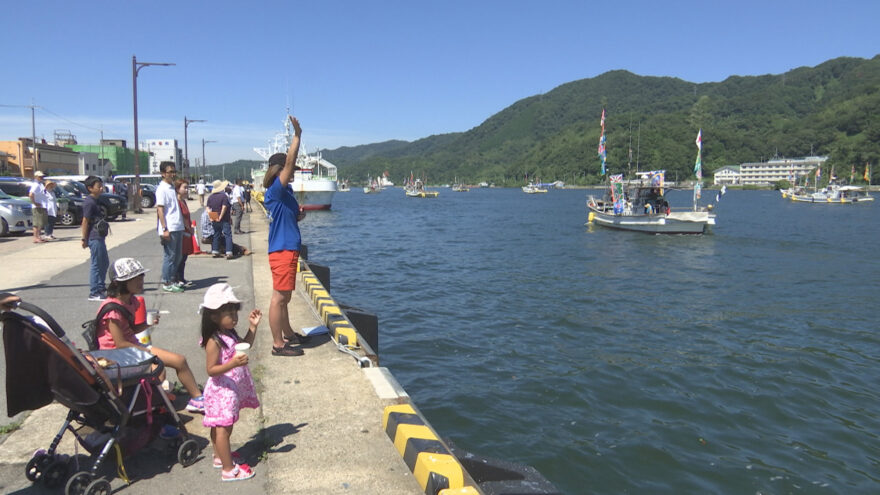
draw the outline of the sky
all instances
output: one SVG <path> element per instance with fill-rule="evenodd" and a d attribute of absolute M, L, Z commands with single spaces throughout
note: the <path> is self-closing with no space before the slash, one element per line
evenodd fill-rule
<path fill-rule="evenodd" d="M 643 76 L 667 76 L 698 83 L 721 81 L 733 75 L 777 74 L 842 56 L 871 58 L 880 53 L 880 0 L 815 1 L 811 0 L 670 1 L 642 0 L 594 1 L 556 0 L 383 1 L 186 1 L 96 0 L 81 2 L 34 0 L 18 4 L 16 16 L 6 16 L 0 36 L 0 59 L 5 72 L 0 81 L 0 141 L 31 135 L 31 105 L 37 136 L 51 142 L 57 129 L 73 133 L 81 144 L 96 144 L 101 137 L 133 141 L 132 61 L 176 64 L 144 67 L 137 74 L 139 139 L 177 139 L 184 149 L 184 118 L 207 121 L 188 124 L 189 161 L 200 158 L 203 139 L 208 165 L 243 159 L 260 160 L 253 147 L 265 147 L 274 134 L 282 131 L 288 107 L 303 125 L 303 146 L 307 152 L 397 139 L 411 141 L 432 135 L 469 130 L 520 99 L 550 91 L 560 85 L 621 68 Z"/>

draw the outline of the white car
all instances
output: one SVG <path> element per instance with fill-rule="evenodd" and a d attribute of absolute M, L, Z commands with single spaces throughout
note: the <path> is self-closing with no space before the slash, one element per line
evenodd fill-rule
<path fill-rule="evenodd" d="M 33 215 L 31 202 L 29 201 L 13 197 L 0 190 L 0 235 L 6 235 L 11 232 L 27 232 L 31 231 L 33 227 L 32 222 Z"/>

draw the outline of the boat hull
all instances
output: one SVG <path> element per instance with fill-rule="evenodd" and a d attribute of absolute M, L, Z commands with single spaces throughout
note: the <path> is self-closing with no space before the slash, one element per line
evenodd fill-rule
<path fill-rule="evenodd" d="M 708 227 L 715 224 L 715 215 L 708 212 L 672 212 L 668 214 L 634 215 L 616 215 L 612 213 L 607 213 L 589 205 L 589 223 L 595 224 L 614 229 L 656 234 L 702 234 L 706 232 Z"/>
<path fill-rule="evenodd" d="M 873 197 L 869 196 L 846 198 L 820 197 L 814 197 L 811 195 L 790 195 L 790 199 L 795 202 L 800 202 L 824 204 L 848 204 L 869 202 L 874 201 Z"/>

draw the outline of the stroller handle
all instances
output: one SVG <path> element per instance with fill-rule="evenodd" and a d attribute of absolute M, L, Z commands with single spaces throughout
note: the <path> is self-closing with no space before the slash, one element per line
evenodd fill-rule
<path fill-rule="evenodd" d="M 60 338 L 65 336 L 65 333 L 61 327 L 54 318 L 41 308 L 37 306 L 24 301 L 20 301 L 17 307 L 37 316 L 46 322 L 54 333 Z"/>

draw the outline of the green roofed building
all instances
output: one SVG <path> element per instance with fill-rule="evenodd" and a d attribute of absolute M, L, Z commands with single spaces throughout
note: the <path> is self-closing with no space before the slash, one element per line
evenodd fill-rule
<path fill-rule="evenodd" d="M 105 160 L 109 162 L 113 171 L 113 175 L 126 174 L 134 174 L 134 150 L 121 146 L 107 144 L 101 145 L 91 145 L 67 144 L 66 147 L 78 152 L 85 152 L 94 153 L 98 155 L 100 162 Z M 139 150 L 139 172 L 144 175 L 149 173 L 149 152 Z"/>

